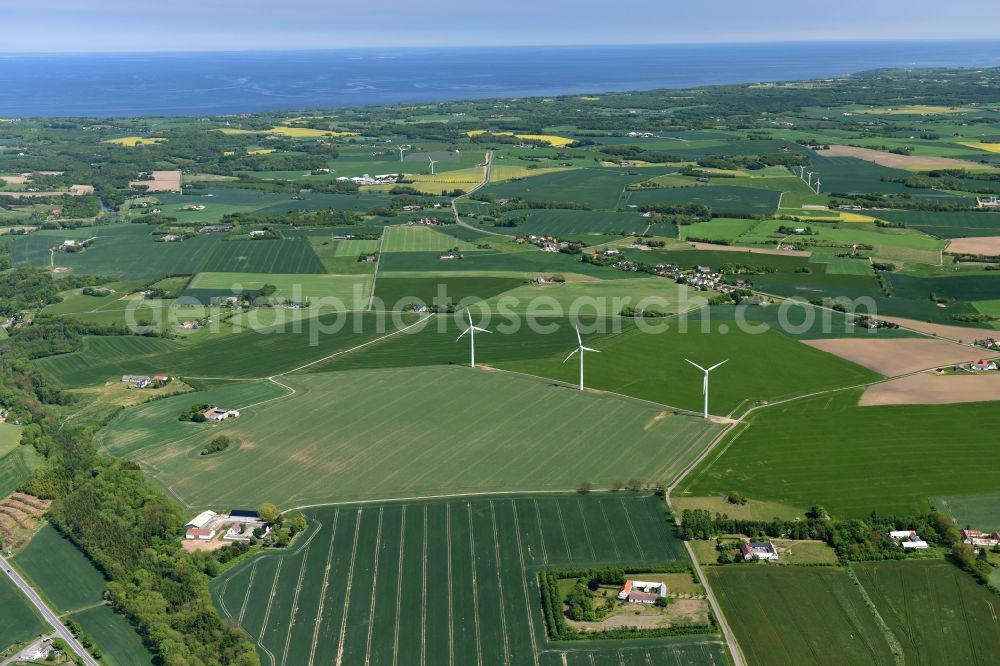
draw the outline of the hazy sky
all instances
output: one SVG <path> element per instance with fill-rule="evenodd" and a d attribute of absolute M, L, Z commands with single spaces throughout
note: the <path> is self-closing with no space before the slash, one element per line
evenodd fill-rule
<path fill-rule="evenodd" d="M 406 46 L 764 41 L 994 38 L 1000 19 L 1000 3 L 995 0 L 906 0 L 842 0 L 822 2 L 805 0 L 535 0 L 324 0 L 173 0 L 166 2 L 51 0 L 0 0 L 0 52 L 228 50 Z"/>

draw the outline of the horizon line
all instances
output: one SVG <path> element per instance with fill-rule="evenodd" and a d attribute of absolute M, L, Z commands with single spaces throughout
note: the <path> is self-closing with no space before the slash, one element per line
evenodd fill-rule
<path fill-rule="evenodd" d="M 474 43 L 452 45 L 408 44 L 384 44 L 369 46 L 343 46 L 296 48 L 224 49 L 183 49 L 175 50 L 153 49 L 129 50 L 74 50 L 0 51 L 0 57 L 32 56 L 117 55 L 171 55 L 225 53 L 315 53 L 349 51 L 367 51 L 417 49 L 421 50 L 506 49 L 541 48 L 606 48 L 696 46 L 743 46 L 843 44 L 918 43 L 956 43 L 960 44 L 1000 42 L 1000 37 L 964 38 L 956 36 L 931 38 L 911 37 L 883 38 L 762 40 L 674 41 L 665 42 L 647 41 L 624 43 L 617 42 L 571 43 L 478 44 Z"/>

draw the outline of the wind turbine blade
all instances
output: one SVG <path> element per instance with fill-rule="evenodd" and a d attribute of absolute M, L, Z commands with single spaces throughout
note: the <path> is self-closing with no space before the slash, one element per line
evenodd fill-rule
<path fill-rule="evenodd" d="M 700 370 L 704 372 L 706 371 L 705 368 L 704 368 L 699 365 L 688 359 L 685 359 L 687 362 Z"/>
<path fill-rule="evenodd" d="M 471 310 L 470 312 L 467 308 L 466 313 L 467 311 L 467 316 L 470 326 L 474 325 L 473 324 L 471 316 Z"/>
<path fill-rule="evenodd" d="M 466 329 L 460 334 L 456 340 L 459 340 L 467 334 L 473 329 L 469 328 L 467 329 Z"/>
<path fill-rule="evenodd" d="M 566 358 L 564 359 L 564 363 L 568 361 L 573 355 L 577 353 L 578 349 L 574 349 L 574 350 L 570 352 Z"/>
<path fill-rule="evenodd" d="M 600 350 L 598 350 L 582 346 L 579 348 L 583 351 L 600 353 Z"/>
<path fill-rule="evenodd" d="M 727 362 L 728 362 L 728 359 L 727 359 L 715 365 L 710 368 L 708 368 L 707 372 L 710 372 L 721 366 Z"/>
<path fill-rule="evenodd" d="M 578 326 L 574 326 L 575 331 L 578 339 L 578 346 L 580 347 L 584 346 L 582 344 L 582 339 L 579 331 Z"/>
<path fill-rule="evenodd" d="M 490 330 L 475 326 L 472 326 L 472 330 L 473 329 L 478 332 L 489 333 L 493 333 Z"/>

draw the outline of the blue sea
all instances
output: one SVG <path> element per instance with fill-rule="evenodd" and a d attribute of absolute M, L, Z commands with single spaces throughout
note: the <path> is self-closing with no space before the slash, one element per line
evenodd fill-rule
<path fill-rule="evenodd" d="M 980 67 L 1000 66 L 1000 41 L 840 42 L 767 44 L 355 49 L 311 51 L 126 54 L 62 54 L 42 55 L 0 54 L 0 117 L 180 115 L 236 114 L 266 110 L 293 110 L 440 101 L 460 99 L 562 95 L 841 76 L 877 68 Z"/>

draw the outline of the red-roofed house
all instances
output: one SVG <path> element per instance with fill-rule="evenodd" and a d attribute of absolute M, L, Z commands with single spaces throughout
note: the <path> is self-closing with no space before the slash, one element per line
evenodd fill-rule
<path fill-rule="evenodd" d="M 962 531 L 963 542 L 972 546 L 991 548 L 1000 545 L 1000 532 L 987 533 L 979 530 L 966 529 Z"/>
<path fill-rule="evenodd" d="M 189 528 L 185 534 L 185 539 L 192 540 L 203 540 L 207 541 L 212 539 L 215 534 L 215 530 L 208 528 Z"/>

